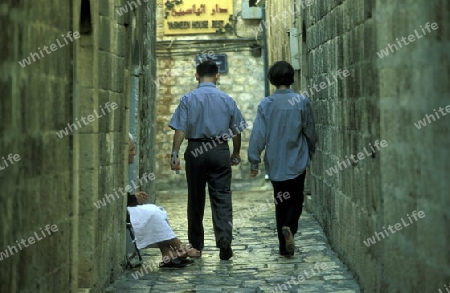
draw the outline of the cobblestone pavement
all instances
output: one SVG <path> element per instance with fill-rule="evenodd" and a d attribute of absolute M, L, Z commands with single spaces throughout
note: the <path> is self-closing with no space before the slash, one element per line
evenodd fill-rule
<path fill-rule="evenodd" d="M 208 203 L 205 209 L 204 225 L 205 229 L 205 248 L 201 259 L 196 259 L 194 263 L 184 268 L 170 269 L 159 269 L 154 267 L 160 260 L 159 249 L 148 249 L 142 250 L 146 272 L 141 268 L 125 271 L 123 275 L 104 291 L 121 293 L 130 292 L 134 293 L 167 292 L 234 292 L 238 293 L 263 292 L 327 292 L 344 293 L 360 292 L 359 286 L 351 274 L 331 249 L 321 228 L 309 213 L 304 212 L 300 219 L 299 232 L 295 236 L 296 249 L 295 256 L 290 259 L 278 255 L 278 243 L 276 235 L 274 209 L 271 190 L 263 191 L 243 191 L 233 192 L 234 221 L 241 219 L 241 223 L 235 223 L 232 246 L 234 254 L 230 261 L 220 261 L 219 256 L 219 249 L 215 247 L 211 217 L 211 211 Z M 186 202 L 186 191 L 159 193 L 157 204 L 163 206 L 168 212 L 170 222 L 176 234 L 182 241 L 187 242 Z M 135 279 L 138 271 L 143 275 Z M 256 206 L 259 211 L 253 211 Z"/>

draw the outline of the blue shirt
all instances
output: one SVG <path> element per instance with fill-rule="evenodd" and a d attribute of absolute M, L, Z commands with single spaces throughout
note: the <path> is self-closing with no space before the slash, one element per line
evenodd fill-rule
<path fill-rule="evenodd" d="M 247 126 L 245 121 L 234 100 L 228 95 L 216 88 L 215 84 L 211 82 L 201 82 L 196 89 L 188 93 L 181 98 L 180 103 L 175 112 L 169 124 L 172 129 L 183 131 L 186 138 L 196 139 L 207 138 L 212 138 L 226 134 L 230 137 L 230 128 L 234 134 L 242 132 Z"/>
<path fill-rule="evenodd" d="M 272 181 L 283 181 L 295 178 L 304 172 L 309 163 L 310 157 L 315 151 L 316 134 L 315 129 L 314 118 L 309 99 L 303 95 L 297 94 L 292 89 L 278 89 L 270 96 L 263 99 L 259 105 L 257 114 L 250 139 L 248 151 L 248 157 L 251 164 L 251 169 L 258 169 L 258 165 L 261 161 L 260 157 L 263 150 L 265 149 L 265 155 L 264 159 L 266 171 Z"/>

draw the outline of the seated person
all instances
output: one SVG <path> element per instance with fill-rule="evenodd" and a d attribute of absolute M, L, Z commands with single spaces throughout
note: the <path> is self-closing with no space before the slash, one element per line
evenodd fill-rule
<path fill-rule="evenodd" d="M 128 194 L 127 207 L 131 224 L 135 233 L 136 243 L 138 249 L 153 247 L 158 247 L 162 254 L 163 261 L 159 267 L 182 267 L 189 263 L 185 257 L 200 257 L 201 252 L 181 242 L 176 236 L 169 224 L 167 217 L 167 212 L 161 207 L 151 204 L 142 204 L 148 199 L 148 194 L 144 192 L 138 192 L 134 194 Z M 129 153 L 129 165 L 133 162 L 136 153 L 132 137 L 130 134 Z"/>

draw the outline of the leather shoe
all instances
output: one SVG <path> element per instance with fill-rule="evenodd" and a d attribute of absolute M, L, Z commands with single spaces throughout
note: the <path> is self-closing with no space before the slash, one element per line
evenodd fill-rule
<path fill-rule="evenodd" d="M 294 253 L 295 247 L 294 238 L 291 231 L 289 227 L 285 226 L 282 227 L 282 232 L 285 239 L 286 245 L 286 252 L 292 256 Z"/>
<path fill-rule="evenodd" d="M 219 255 L 221 260 L 229 260 L 233 255 L 232 249 L 231 248 L 231 244 L 229 240 L 227 239 L 222 239 L 219 241 L 220 253 Z"/>

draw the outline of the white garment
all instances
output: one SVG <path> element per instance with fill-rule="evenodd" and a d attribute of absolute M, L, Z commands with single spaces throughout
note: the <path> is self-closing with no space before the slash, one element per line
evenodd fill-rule
<path fill-rule="evenodd" d="M 132 226 L 135 233 L 136 244 L 138 249 L 149 247 L 157 247 L 156 243 L 163 241 L 172 239 L 176 237 L 175 234 L 169 224 L 167 217 L 167 213 L 162 207 L 151 204 L 146 204 L 142 205 L 139 205 L 127 208 L 129 213 Z"/>

